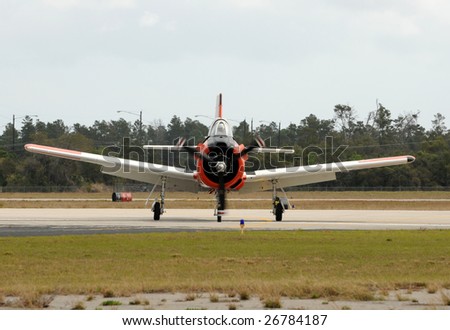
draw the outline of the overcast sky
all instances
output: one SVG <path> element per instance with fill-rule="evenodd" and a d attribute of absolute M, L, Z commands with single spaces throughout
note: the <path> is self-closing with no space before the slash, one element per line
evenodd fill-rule
<path fill-rule="evenodd" d="M 76 122 L 88 125 L 99 119 L 116 120 L 122 117 L 131 122 L 139 118 L 131 114 L 117 114 L 118 109 L 137 113 L 142 109 L 144 125 L 161 119 L 166 125 L 174 115 L 193 118 L 197 114 L 214 116 L 215 96 L 221 91 L 224 96 L 224 116 L 234 120 L 281 121 L 282 126 L 295 123 L 312 113 L 323 119 L 332 119 L 334 104 L 347 104 L 355 108 L 360 120 L 365 120 L 369 111 L 376 110 L 376 99 L 393 112 L 394 117 L 412 111 L 421 110 L 420 124 L 428 128 L 435 113 L 440 112 L 450 120 L 450 1 L 444 0 L 296 0 L 178 0 L 172 1 L 114 0 L 0 0 L 0 129 L 12 120 L 12 115 L 36 114 L 45 122 L 63 119 L 68 126 Z M 208 125 L 209 119 L 199 118 Z"/>

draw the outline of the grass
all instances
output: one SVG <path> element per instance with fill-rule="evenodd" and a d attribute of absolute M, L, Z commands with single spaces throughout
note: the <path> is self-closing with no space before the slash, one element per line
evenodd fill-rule
<path fill-rule="evenodd" d="M 85 310 L 86 308 L 83 302 L 78 302 L 70 309 L 75 310 Z"/>
<path fill-rule="evenodd" d="M 450 192 L 437 192 L 433 191 L 427 192 L 417 191 L 395 192 L 359 192 L 355 191 L 339 192 L 300 192 L 286 192 L 290 202 L 300 209 L 382 209 L 437 210 L 450 210 Z M 111 193 L 10 193 L 0 194 L 0 198 L 7 198 L 0 202 L 0 208 L 142 208 L 149 193 L 133 193 L 134 200 L 130 202 L 111 202 Z M 202 192 L 197 194 L 176 192 L 167 192 L 166 208 L 214 208 L 215 204 L 214 195 Z M 232 193 L 228 194 L 228 208 L 249 208 L 258 209 L 271 207 L 271 192 L 262 192 L 249 194 Z M 26 202 L 15 199 L 27 198 Z M 53 200 L 38 200 L 40 199 L 55 199 Z M 154 196 L 158 196 L 157 192 Z"/>
<path fill-rule="evenodd" d="M 244 236 L 234 232 L 163 233 L 44 237 L 0 238 L 0 297 L 11 295 L 31 297 L 47 294 L 101 294 L 123 296 L 138 293 L 165 292 L 186 292 L 186 301 L 195 297 L 195 293 L 216 292 L 222 293 L 239 292 L 242 300 L 249 296 L 347 299 L 358 300 L 373 300 L 376 291 L 393 289 L 436 288 L 450 288 L 448 273 L 450 265 L 450 231 L 333 231 L 308 232 L 298 231 L 266 232 L 249 232 Z M 173 259 L 174 254 L 181 255 Z"/>
<path fill-rule="evenodd" d="M 215 303 L 219 302 L 219 297 L 218 295 L 213 293 L 214 294 L 210 294 L 210 301 L 211 303 Z"/>
<path fill-rule="evenodd" d="M 265 299 L 263 305 L 266 308 L 274 309 L 276 308 L 280 308 L 282 307 L 280 299 L 280 297 L 271 297 Z"/>
<path fill-rule="evenodd" d="M 119 301 L 112 300 L 109 300 L 102 302 L 102 306 L 119 306 L 123 304 Z"/>

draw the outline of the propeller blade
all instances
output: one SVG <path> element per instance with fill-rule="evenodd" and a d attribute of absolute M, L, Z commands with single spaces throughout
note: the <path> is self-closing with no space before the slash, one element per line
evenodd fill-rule
<path fill-rule="evenodd" d="M 255 139 L 252 144 L 242 150 L 242 152 L 238 155 L 241 157 L 245 155 L 250 152 L 256 148 L 263 148 L 265 147 L 265 143 L 263 139 L 259 136 L 257 135 L 256 134 Z"/>

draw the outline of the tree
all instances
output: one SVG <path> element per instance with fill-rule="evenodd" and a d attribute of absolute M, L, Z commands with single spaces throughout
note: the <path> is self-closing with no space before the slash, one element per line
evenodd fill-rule
<path fill-rule="evenodd" d="M 5 128 L 2 135 L 2 143 L 4 147 L 8 147 L 12 149 L 13 145 L 13 141 L 17 141 L 19 137 L 19 134 L 17 130 L 15 128 L 13 131 L 13 127 L 12 123 L 8 123 L 5 127 Z M 14 138 L 13 136 L 14 133 Z"/>
<path fill-rule="evenodd" d="M 322 120 L 313 114 L 310 114 L 309 116 L 301 120 L 300 124 L 298 127 L 298 139 L 297 144 L 303 147 L 316 145 L 317 146 L 324 145 L 326 136 L 332 136 L 334 132 L 334 124 L 332 120 Z"/>
<path fill-rule="evenodd" d="M 253 137 L 252 136 L 252 132 L 250 132 L 250 128 L 248 123 L 245 120 L 240 122 L 238 126 L 234 126 L 233 129 L 233 134 L 235 139 L 240 143 L 247 145 L 251 143 Z"/>
<path fill-rule="evenodd" d="M 184 128 L 184 132 L 183 136 L 189 140 L 193 140 L 191 144 L 196 144 L 204 140 L 208 133 L 208 127 L 203 124 L 197 120 L 192 120 L 191 118 L 187 117 L 183 124 Z"/>
<path fill-rule="evenodd" d="M 177 140 L 178 138 L 183 137 L 185 132 L 184 125 L 179 116 L 174 115 L 168 125 L 167 133 L 169 141 L 170 144 L 174 144 Z"/>
<path fill-rule="evenodd" d="M 47 123 L 46 128 L 47 134 L 49 138 L 57 138 L 69 132 L 68 128 L 60 118 L 52 123 Z"/>
<path fill-rule="evenodd" d="M 154 139 L 153 143 L 156 144 L 169 144 L 167 136 L 168 134 L 167 130 L 164 125 L 161 119 L 157 119 L 156 121 L 155 119 L 152 125 L 154 132 Z"/>
<path fill-rule="evenodd" d="M 274 146 L 277 144 L 278 138 L 278 124 L 273 121 L 267 124 L 262 124 L 258 127 L 256 129 L 256 133 L 262 138 L 266 141 L 266 145 L 270 147 L 270 146 Z"/>
<path fill-rule="evenodd" d="M 123 139 L 127 137 L 130 137 L 131 133 L 131 126 L 129 122 L 122 118 L 119 119 L 119 120 L 108 122 L 106 127 L 107 131 L 106 135 L 107 139 L 108 140 L 104 142 L 110 142 L 117 144 L 121 144 L 123 143 Z M 137 138 L 139 137 L 135 135 L 133 135 Z"/>
<path fill-rule="evenodd" d="M 355 116 L 354 109 L 347 105 L 337 104 L 334 109 L 335 117 L 335 121 L 340 128 L 344 142 L 347 142 L 353 133 L 355 125 Z"/>
<path fill-rule="evenodd" d="M 292 123 L 290 123 L 287 128 L 283 129 L 284 135 L 283 133 L 282 145 L 287 146 L 294 146 L 296 143 L 297 145 L 298 135 L 298 128 L 296 124 Z"/>
<path fill-rule="evenodd" d="M 392 125 L 391 112 L 380 103 L 378 108 L 373 115 L 373 125 L 376 129 L 376 134 L 380 144 L 385 144 L 392 141 L 392 134 L 393 130 Z"/>
<path fill-rule="evenodd" d="M 26 116 L 23 120 L 22 122 L 22 126 L 20 140 L 21 138 L 22 143 L 29 143 L 34 141 L 35 133 L 36 135 L 36 129 L 33 120 L 30 116 Z"/>
<path fill-rule="evenodd" d="M 419 112 L 409 112 L 392 119 L 391 111 L 380 104 L 377 110 L 371 113 L 366 122 L 356 120 L 354 110 L 347 105 L 335 105 L 334 110 L 334 119 L 321 119 L 312 114 L 302 119 L 298 125 L 291 123 L 281 131 L 282 145 L 294 146 L 295 150 L 294 159 L 288 158 L 282 159 L 277 155 L 251 154 L 245 168 L 250 171 L 264 167 L 289 166 L 293 160 L 296 165 L 327 161 L 323 156 L 324 146 L 330 149 L 330 143 L 325 143 L 327 135 L 336 137 L 350 146 L 341 160 L 353 160 L 402 154 L 411 154 L 416 156 L 416 162 L 410 166 L 391 168 L 384 168 L 352 172 L 342 176 L 339 181 L 319 185 L 342 187 L 406 186 L 446 188 L 450 183 L 450 135 L 445 124 L 445 117 L 438 112 L 434 117 L 431 129 L 425 133 L 425 129 L 419 125 Z M 95 165 L 26 153 L 18 144 L 15 153 L 11 151 L 13 130 L 11 122 L 5 126 L 0 142 L 0 185 L 37 185 L 46 186 L 89 185 L 95 182 L 111 184 L 117 179 L 108 176 L 103 176 Z M 108 121 L 95 121 L 92 126 L 74 124 L 70 131 L 61 119 L 47 123 L 39 121 L 34 122 L 26 117 L 21 128 L 15 131 L 15 141 L 26 143 L 30 142 L 102 154 L 100 147 L 113 144 L 120 145 L 124 137 L 130 137 L 139 140 L 139 122 L 130 123 L 123 119 Z M 175 115 L 167 126 L 160 120 L 154 120 L 153 124 L 142 127 L 143 143 L 156 144 L 172 144 L 178 137 L 195 138 L 187 142 L 191 145 L 198 143 L 207 133 L 208 128 L 196 120 L 188 118 L 183 122 Z M 188 166 L 193 169 L 193 157 L 169 155 L 158 150 L 147 157 L 148 161 L 165 164 L 176 161 L 177 166 Z M 244 120 L 233 128 L 236 141 L 248 145 L 252 142 L 248 123 Z M 264 139 L 273 138 L 277 141 L 279 130 L 276 121 L 258 126 L 256 130 Z M 331 149 L 336 150 L 339 143 L 335 142 Z"/>
<path fill-rule="evenodd" d="M 425 139 L 425 129 L 418 124 L 419 111 L 415 112 L 411 112 L 404 115 L 400 115 L 397 119 L 394 120 L 394 126 L 397 138 L 397 142 L 399 142 L 403 144 L 408 143 L 419 142 Z"/>
<path fill-rule="evenodd" d="M 434 115 L 434 120 L 432 120 L 432 128 L 431 133 L 433 133 L 436 135 L 442 135 L 446 133 L 447 129 L 447 128 L 445 125 L 445 116 L 439 113 L 438 113 Z"/>

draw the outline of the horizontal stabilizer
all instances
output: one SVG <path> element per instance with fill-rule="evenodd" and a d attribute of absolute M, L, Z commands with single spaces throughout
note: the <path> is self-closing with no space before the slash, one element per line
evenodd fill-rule
<path fill-rule="evenodd" d="M 253 151 L 251 152 L 268 153 L 277 153 L 292 154 L 294 153 L 294 149 L 276 148 L 255 148 L 251 150 Z"/>
<path fill-rule="evenodd" d="M 183 146 L 173 145 L 144 145 L 143 148 L 144 149 L 162 150 L 180 151 L 183 150 Z"/>

